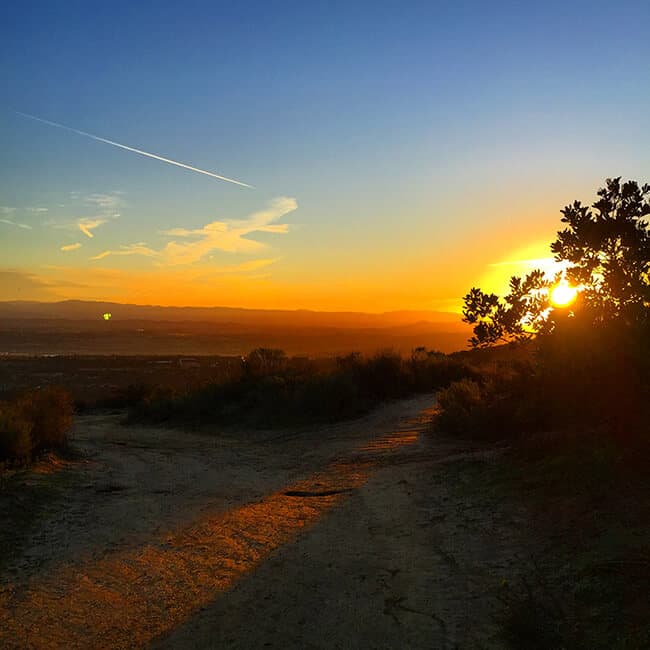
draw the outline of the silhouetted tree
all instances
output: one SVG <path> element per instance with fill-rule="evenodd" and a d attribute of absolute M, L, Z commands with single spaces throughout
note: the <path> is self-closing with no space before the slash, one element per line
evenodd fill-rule
<path fill-rule="evenodd" d="M 559 232 L 551 247 L 557 261 L 569 263 L 566 273 L 567 280 L 580 289 L 580 294 L 572 310 L 587 325 L 616 321 L 623 326 L 634 324 L 646 326 L 650 323 L 650 233 L 648 222 L 642 218 L 650 214 L 650 185 L 639 186 L 634 180 L 622 183 L 620 178 L 606 179 L 606 187 L 598 190 L 599 200 L 594 203 L 591 209 L 577 201 L 562 210 L 562 222 L 568 226 Z M 552 309 L 548 300 L 548 287 L 560 279 L 559 275 L 552 281 L 542 271 L 534 270 L 524 278 L 513 276 L 510 281 L 510 293 L 503 298 L 475 287 L 464 297 L 463 320 L 473 325 L 474 336 L 469 340 L 473 348 L 525 338 L 552 331 L 558 319 L 558 312 Z"/>
<path fill-rule="evenodd" d="M 545 316 L 549 307 L 547 291 L 550 282 L 541 270 L 534 270 L 524 278 L 513 276 L 510 280 L 510 292 L 503 299 L 493 293 L 489 294 L 474 286 L 464 298 L 463 321 L 474 325 L 474 335 L 470 340 L 471 345 L 475 347 L 489 346 L 498 342 L 526 339 L 545 330 L 549 326 Z"/>
<path fill-rule="evenodd" d="M 567 228 L 559 232 L 557 239 L 550 247 L 558 261 L 568 260 L 567 278 L 575 285 L 583 287 L 583 298 L 585 306 L 595 321 L 621 319 L 628 323 L 647 320 L 650 303 L 650 233 L 647 222 L 642 218 L 650 214 L 650 185 L 639 186 L 635 181 L 621 182 L 619 178 L 607 179 L 606 186 L 598 191 L 599 198 L 590 209 L 577 201 L 562 210 L 562 222 L 567 224 Z"/>
<path fill-rule="evenodd" d="M 286 366 L 287 362 L 287 358 L 286 354 L 283 350 L 277 349 L 263 348 L 261 347 L 254 350 L 247 355 L 244 360 L 244 366 L 247 373 L 254 376 L 265 376 L 275 374 L 283 370 Z"/>

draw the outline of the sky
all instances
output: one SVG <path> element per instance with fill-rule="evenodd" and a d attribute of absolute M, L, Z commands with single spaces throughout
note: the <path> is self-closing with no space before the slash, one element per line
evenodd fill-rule
<path fill-rule="evenodd" d="M 577 198 L 590 204 L 606 178 L 616 176 L 650 182 L 650 39 L 650 2 L 633 2 L 277 2 L 70 2 L 14 2 L 3 10 L 0 69 L 0 300 L 90 299 L 147 304 L 364 311 L 376 312 L 406 309 L 458 310 L 470 286 L 500 291 L 509 277 L 544 262 L 560 224 L 560 209 Z"/>

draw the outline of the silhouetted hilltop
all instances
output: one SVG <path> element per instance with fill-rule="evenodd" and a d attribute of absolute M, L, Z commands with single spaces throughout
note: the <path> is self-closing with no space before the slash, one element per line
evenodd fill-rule
<path fill-rule="evenodd" d="M 111 302 L 67 300 L 59 302 L 12 301 L 0 302 L 0 319 L 45 319 L 92 320 L 101 319 L 103 313 L 108 312 L 112 314 L 112 320 L 181 322 L 236 323 L 244 325 L 307 326 L 346 328 L 387 327 L 406 326 L 424 323 L 458 323 L 459 315 L 454 313 L 430 311 L 396 311 L 380 313 L 346 312 L 329 312 L 305 310 L 269 310 L 223 307 L 172 307 L 115 303 Z"/>
<path fill-rule="evenodd" d="M 470 332 L 469 327 L 461 322 L 458 315 L 444 312 L 404 311 L 375 314 L 344 312 L 321 312 L 302 310 L 261 310 L 219 307 L 209 308 L 144 306 L 104 302 L 69 301 L 50 303 L 16 301 L 0 303 L 0 354 L 37 355 L 49 354 L 156 355 L 180 354 L 187 355 L 242 355 L 257 347 L 281 348 L 289 354 L 327 356 L 358 351 L 368 353 L 390 348 L 406 353 L 419 346 L 450 352 L 464 348 Z M 102 314 L 111 312 L 110 320 L 104 321 Z"/>

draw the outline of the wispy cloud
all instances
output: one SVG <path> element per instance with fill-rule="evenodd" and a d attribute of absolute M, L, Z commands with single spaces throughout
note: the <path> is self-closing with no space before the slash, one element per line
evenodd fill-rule
<path fill-rule="evenodd" d="M 119 256 L 140 255 L 148 257 L 158 257 L 160 253 L 150 248 L 144 242 L 134 243 L 135 244 L 124 245 L 116 250 L 106 250 L 90 258 L 92 260 L 100 260 L 110 256 Z"/>
<path fill-rule="evenodd" d="M 12 221 L 14 220 L 4 218 L 0 218 L 0 223 L 1 223 L 14 226 L 23 229 L 28 230 L 32 230 L 32 226 L 23 223 Z"/>
<path fill-rule="evenodd" d="M 44 213 L 49 211 L 50 210 L 46 207 L 28 207 L 27 210 L 34 213 Z"/>
<path fill-rule="evenodd" d="M 92 238 L 95 236 L 91 231 L 106 223 L 109 219 L 101 218 L 94 219 L 86 219 L 80 220 L 77 224 L 82 233 L 86 235 L 87 237 Z"/>
<path fill-rule="evenodd" d="M 179 167 L 184 169 L 202 174 L 216 179 L 248 188 L 253 188 L 249 184 L 208 171 L 180 162 L 170 159 L 104 138 L 55 122 L 32 115 L 20 112 L 16 113 L 33 120 L 71 132 L 101 142 L 147 157 Z"/>
<path fill-rule="evenodd" d="M 552 257 L 541 257 L 537 258 L 525 259 L 506 260 L 489 264 L 490 267 L 497 269 L 502 269 L 505 271 L 510 268 L 509 273 L 527 274 L 533 270 L 538 269 L 549 275 L 553 275 L 565 269 L 567 265 L 563 262 L 558 262 Z"/>
<path fill-rule="evenodd" d="M 61 246 L 60 249 L 61 251 L 68 252 L 76 250 L 80 248 L 81 248 L 82 244 L 78 242 L 72 244 Z"/>
<path fill-rule="evenodd" d="M 251 234 L 262 232 L 281 234 L 288 232 L 288 224 L 273 223 L 298 208 L 295 198 L 280 197 L 273 200 L 267 209 L 255 213 L 243 220 L 235 220 L 213 221 L 198 229 L 189 230 L 182 228 L 176 228 L 164 231 L 164 234 L 175 238 L 164 247 L 163 254 L 169 264 L 188 264 L 199 260 L 209 253 L 216 250 L 235 253 L 244 252 L 254 252 L 265 248 L 265 244 L 247 237 Z"/>
<path fill-rule="evenodd" d="M 274 222 L 298 208 L 295 198 L 280 197 L 273 200 L 267 209 L 257 212 L 242 220 L 231 219 L 211 222 L 198 229 L 175 228 L 163 231 L 164 235 L 175 238 L 159 250 L 152 249 L 142 242 L 121 247 L 116 250 L 106 250 L 90 259 L 100 260 L 112 255 L 141 255 L 158 259 L 162 265 L 187 265 L 200 261 L 213 251 L 220 251 L 232 253 L 249 253 L 261 250 L 267 246 L 263 243 L 247 237 L 252 234 L 263 232 L 279 234 L 288 232 L 288 224 Z"/>
<path fill-rule="evenodd" d="M 122 205 L 123 201 L 121 195 L 121 191 L 109 194 L 99 193 L 95 193 L 85 196 L 83 200 L 88 204 L 93 205 L 101 209 L 108 210 L 115 209 Z"/>
<path fill-rule="evenodd" d="M 80 202 L 84 206 L 76 205 L 75 211 L 80 209 L 91 212 L 91 216 L 83 216 L 62 220 L 54 218 L 43 221 L 43 225 L 51 228 L 74 231 L 81 231 L 87 238 L 95 238 L 94 230 L 116 218 L 120 217 L 120 212 L 115 211 L 124 205 L 122 193 L 117 191 L 110 193 L 96 193 L 84 195 L 78 192 L 70 192 L 69 195 L 74 204 Z"/>

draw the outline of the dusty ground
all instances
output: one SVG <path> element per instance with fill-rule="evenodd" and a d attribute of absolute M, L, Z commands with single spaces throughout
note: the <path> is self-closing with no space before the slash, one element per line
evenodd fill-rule
<path fill-rule="evenodd" d="M 472 459 L 490 463 L 490 455 L 440 439 L 427 431 L 430 395 L 387 405 L 365 418 L 340 425 L 287 432 L 214 431 L 213 435 L 119 426 L 117 416 L 85 416 L 77 420 L 72 439 L 82 458 L 66 462 L 49 461 L 7 480 L 0 497 L 4 525 L 0 540 L 0 646 L 10 648 L 125 648 L 151 645 L 161 648 L 396 648 L 461 648 L 500 647 L 494 637 L 497 587 L 527 549 L 525 514 L 516 507 L 464 490 L 459 464 Z"/>

